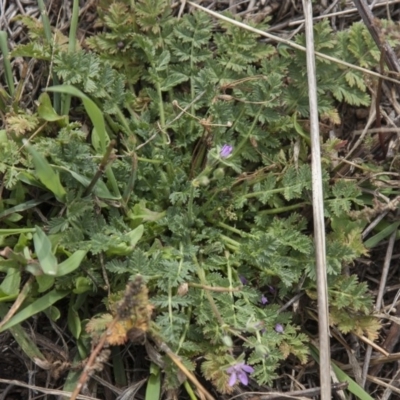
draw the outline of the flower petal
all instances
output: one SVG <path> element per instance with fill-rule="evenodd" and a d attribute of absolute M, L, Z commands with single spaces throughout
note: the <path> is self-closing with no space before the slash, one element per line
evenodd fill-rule
<path fill-rule="evenodd" d="M 264 305 L 268 303 L 268 298 L 264 295 L 262 295 L 261 300 L 262 305 Z"/>
<path fill-rule="evenodd" d="M 248 378 L 246 373 L 242 371 L 238 373 L 238 377 L 241 383 L 246 386 L 248 385 Z"/>
<path fill-rule="evenodd" d="M 222 148 L 220 152 L 220 157 L 225 158 L 227 158 L 232 153 L 233 147 L 227 144 L 225 144 Z"/>
<path fill-rule="evenodd" d="M 236 384 L 237 379 L 237 375 L 235 371 L 233 371 L 230 376 L 230 378 L 228 384 L 228 385 L 232 387 L 233 386 Z"/>
<path fill-rule="evenodd" d="M 241 369 L 244 371 L 248 373 L 252 373 L 254 372 L 254 368 L 248 365 L 243 365 Z"/>

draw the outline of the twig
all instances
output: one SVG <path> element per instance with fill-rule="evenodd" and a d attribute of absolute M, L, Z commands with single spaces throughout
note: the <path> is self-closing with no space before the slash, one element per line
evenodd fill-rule
<path fill-rule="evenodd" d="M 382 380 L 370 375 L 367 376 L 369 377 L 367 377 L 369 381 L 386 388 L 390 388 L 389 389 L 397 394 L 400 394 L 400 389 L 397 388 L 383 381 Z"/>
<path fill-rule="evenodd" d="M 391 259 L 393 253 L 394 243 L 396 239 L 397 229 L 391 234 L 389 241 L 385 258 L 380 284 L 375 306 L 375 311 L 379 312 L 382 306 L 383 295 L 385 290 Z M 368 346 L 365 356 L 363 368 L 362 379 L 363 386 L 365 384 L 367 377 L 372 351 L 372 347 Z"/>
<path fill-rule="evenodd" d="M 134 185 L 137 177 L 138 161 L 137 155 L 134 151 L 131 155 L 132 162 L 132 166 L 129 179 L 127 184 L 122 199 L 123 197 L 123 202 L 125 206 L 127 206 L 129 201 L 130 196 L 134 189 Z"/>
<path fill-rule="evenodd" d="M 314 397 L 315 396 L 319 396 L 320 392 L 320 387 L 316 387 L 314 388 L 287 392 L 283 393 L 277 392 L 244 392 L 229 398 L 229 400 L 237 399 L 243 396 L 255 395 L 255 397 L 249 397 L 248 400 L 289 400 L 291 399 L 296 400 L 300 400 L 305 398 L 300 396 L 306 396 L 306 398 Z M 332 390 L 339 391 L 347 388 L 348 384 L 347 382 L 343 382 L 332 385 Z"/>
<path fill-rule="evenodd" d="M 209 393 L 197 379 L 183 364 L 178 356 L 169 348 L 167 344 L 152 336 L 152 339 L 160 350 L 164 352 L 177 366 L 181 371 L 196 387 L 203 396 L 208 400 L 215 400 L 213 396 Z"/>
<path fill-rule="evenodd" d="M 316 71 L 315 62 L 314 43 L 312 17 L 312 5 L 311 0 L 303 0 L 303 6 L 306 23 L 305 22 L 307 67 L 309 95 L 310 121 L 310 132 L 312 156 L 312 191 L 314 226 L 314 237 L 316 257 L 317 290 L 318 300 L 318 312 L 320 355 L 320 371 L 321 393 L 321 400 L 331 400 L 330 346 L 329 333 L 329 319 L 326 256 L 324 209 L 323 207 L 324 201 L 322 185 L 322 175 L 320 143 L 317 95 Z"/>
<path fill-rule="evenodd" d="M 117 315 L 112 321 L 105 332 L 102 335 L 99 342 L 95 348 L 92 352 L 85 366 L 78 382 L 75 388 L 70 397 L 70 400 L 76 400 L 83 386 L 86 382 L 88 378 L 97 357 L 103 348 L 107 340 L 108 335 L 113 329 L 120 319 Z"/>
<path fill-rule="evenodd" d="M 376 100 L 374 96 L 371 104 L 370 109 L 371 110 L 369 118 L 366 124 L 364 129 L 356 143 L 355 143 L 351 149 L 346 155 L 345 160 L 349 159 L 350 157 L 358 147 L 363 141 L 370 127 L 376 116 L 375 102 Z M 341 167 L 341 163 L 339 163 L 338 167 L 335 168 L 336 171 L 340 165 Z"/>
<path fill-rule="evenodd" d="M 30 290 L 35 279 L 36 278 L 32 275 L 25 284 L 18 296 L 11 307 L 8 312 L 0 322 L 0 329 L 9 321 L 18 310 L 23 302 L 26 298 Z"/>
<path fill-rule="evenodd" d="M 286 303 L 279 308 L 278 313 L 278 314 L 282 312 L 289 307 L 294 303 L 300 299 L 304 294 L 305 293 L 298 293 L 291 299 Z"/>
<path fill-rule="evenodd" d="M 319 16 L 314 17 L 312 20 L 317 21 L 321 19 L 325 19 L 338 16 L 341 16 L 354 13 L 358 11 L 357 8 L 352 8 L 350 9 L 344 10 L 331 13 L 323 14 Z M 373 9 L 378 7 L 400 3 L 400 0 L 395 0 L 389 1 L 385 0 L 381 2 L 376 4 L 371 8 Z M 290 21 L 287 25 L 287 26 L 291 26 L 298 25 L 304 23 L 304 19 L 299 19 L 301 20 Z M 270 31 L 282 28 L 280 27 L 282 26 L 275 26 L 268 30 Z"/>
<path fill-rule="evenodd" d="M 379 49 L 383 52 L 384 59 L 390 70 L 395 72 L 400 73 L 400 66 L 397 60 L 397 57 L 394 51 L 387 41 L 382 38 L 382 35 L 376 23 L 373 15 L 368 5 L 365 0 L 354 0 L 354 3 L 357 8 L 360 15 L 363 21 L 366 26 Z"/>
<path fill-rule="evenodd" d="M 51 389 L 37 386 L 33 386 L 21 381 L 15 380 L 1 379 L 0 377 L 0 383 L 2 383 L 17 386 L 31 389 L 37 392 L 44 393 L 50 395 L 63 397 L 64 396 L 68 396 L 72 393 L 71 392 L 54 389 Z M 87 396 L 83 395 L 79 395 L 75 398 L 82 400 L 100 400 L 99 398 L 95 397 Z"/>
<path fill-rule="evenodd" d="M 388 356 L 389 354 L 388 352 L 364 336 L 357 334 L 357 332 L 353 332 L 354 335 L 356 336 L 361 340 L 366 343 L 385 356 Z"/>
<path fill-rule="evenodd" d="M 98 180 L 99 180 L 101 176 L 104 172 L 108 164 L 114 160 L 110 157 L 111 155 L 112 150 L 116 143 L 115 140 L 111 140 L 105 152 L 101 162 L 97 170 L 90 183 L 85 190 L 83 194 L 84 197 L 90 194 Z"/>

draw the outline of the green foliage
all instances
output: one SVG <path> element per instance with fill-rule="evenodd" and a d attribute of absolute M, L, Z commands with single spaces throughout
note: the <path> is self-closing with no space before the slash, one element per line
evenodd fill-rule
<path fill-rule="evenodd" d="M 83 125 L 61 121 L 47 121 L 39 135 L 33 135 L 30 146 L 22 146 L 21 139 L 33 133 L 42 117 L 21 111 L 5 118 L 11 133 L 0 141 L 0 170 L 9 195 L 1 204 L 5 227 L 11 229 L 3 243 L 13 249 L 12 257 L 0 259 L 0 266 L 32 271 L 56 275 L 47 288 L 60 297 L 67 291 L 73 296 L 107 297 L 102 289 L 109 284 L 113 294 L 123 289 L 128 279 L 140 274 L 147 283 L 151 303 L 155 306 L 153 327 L 165 342 L 194 369 L 194 361 L 198 355 L 206 356 L 201 369 L 223 394 L 229 392 L 227 369 L 235 360 L 229 341 L 240 340 L 247 363 L 255 367 L 254 378 L 261 384 L 271 384 L 280 361 L 292 355 L 307 362 L 306 336 L 298 331 L 289 313 L 278 313 L 280 300 L 300 290 L 299 282 L 304 283 L 311 302 L 315 300 L 314 245 L 310 234 L 311 174 L 307 133 L 297 120 L 309 115 L 305 55 L 297 51 L 258 42 L 255 34 L 225 23 L 218 26 L 201 12 L 173 19 L 166 0 L 116 1 L 99 11 L 104 31 L 86 41 L 92 50 L 67 53 L 62 45 L 48 49 L 40 26 L 25 18 L 32 42 L 14 50 L 14 55 L 47 59 L 54 53 L 54 70 L 65 85 L 51 90 L 79 97 L 74 112 L 89 117 L 94 128 L 89 134 Z M 365 328 L 372 304 L 365 285 L 342 275 L 342 265 L 351 263 L 365 251 L 360 236 L 361 226 L 348 219 L 348 212 L 364 207 L 357 186 L 344 180 L 331 183 L 329 159 L 324 170 L 326 218 L 331 223 L 327 253 L 332 322 L 345 332 Z M 318 112 L 332 123 L 337 123 L 337 101 L 362 106 L 370 103 L 362 75 L 325 60 L 317 60 Z M 333 33 L 326 21 L 315 26 L 315 42 L 318 51 L 369 67 L 377 65 L 376 50 L 362 25 L 356 24 L 347 32 Z M 93 318 L 86 308 L 73 305 L 73 326 L 81 327 L 79 319 Z M 169 386 L 178 385 L 175 366 L 165 365 Z M 37 278 L 31 300 L 40 299 L 39 288 L 45 285 Z M 35 235 L 11 230 L 20 227 L 38 227 Z M 225 143 L 234 147 L 228 158 L 219 153 Z M 40 240 L 51 254 L 48 259 L 38 249 Z M 40 213 L 33 212 L 37 199 L 43 202 Z M 239 275 L 248 279 L 248 285 L 241 286 Z M 268 305 L 261 305 L 261 295 L 268 296 Z M 284 332 L 275 332 L 276 323 L 284 326 Z M 17 204 L 24 204 L 23 211 L 12 211 Z M 297 35 L 297 43 L 304 43 L 304 36 Z M 106 159 L 107 146 L 115 146 Z M 77 340 L 81 329 L 74 328 Z"/>

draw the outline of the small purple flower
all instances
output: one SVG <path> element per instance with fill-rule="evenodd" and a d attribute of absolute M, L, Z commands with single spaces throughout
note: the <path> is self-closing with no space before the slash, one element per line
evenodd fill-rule
<path fill-rule="evenodd" d="M 226 158 L 230 156 L 232 152 L 233 148 L 234 147 L 227 144 L 225 144 L 222 148 L 220 152 L 220 157 L 222 158 Z"/>
<path fill-rule="evenodd" d="M 264 295 L 262 295 L 261 300 L 262 305 L 266 305 L 268 302 L 268 298 Z"/>
<path fill-rule="evenodd" d="M 242 285 L 246 285 L 248 284 L 248 280 L 242 275 L 239 275 L 239 280 L 241 281 Z"/>
<path fill-rule="evenodd" d="M 278 323 L 277 325 L 276 323 L 275 330 L 278 333 L 283 333 L 284 331 L 284 327 L 280 324 Z"/>
<path fill-rule="evenodd" d="M 233 366 L 232 366 L 227 369 L 227 372 L 230 376 L 229 381 L 229 386 L 234 386 L 238 379 L 244 386 L 248 385 L 248 378 L 247 374 L 250 374 L 254 372 L 254 369 L 250 366 L 247 365 L 243 362 L 238 362 L 238 363 Z"/>

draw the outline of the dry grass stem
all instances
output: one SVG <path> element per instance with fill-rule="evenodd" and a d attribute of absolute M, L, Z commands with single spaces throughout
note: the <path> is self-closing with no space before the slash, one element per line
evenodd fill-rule
<path fill-rule="evenodd" d="M 324 205 L 322 170 L 320 146 L 319 119 L 318 114 L 316 74 L 313 31 L 312 14 L 312 5 L 311 0 L 303 0 L 303 8 L 306 22 L 305 24 L 307 53 L 307 71 L 310 114 L 310 130 L 312 161 L 312 194 L 314 225 L 314 237 L 316 257 L 317 293 L 318 297 L 318 313 L 320 356 L 320 366 L 321 400 L 331 400 L 330 344 L 329 329 L 329 319 L 327 277 L 325 232 L 324 211 Z"/>

